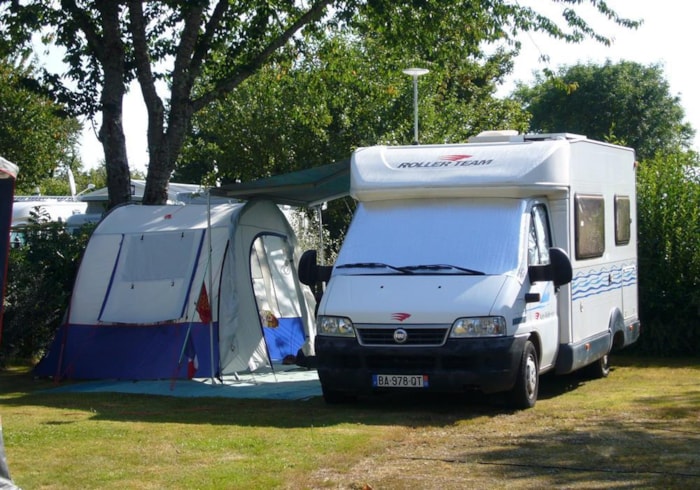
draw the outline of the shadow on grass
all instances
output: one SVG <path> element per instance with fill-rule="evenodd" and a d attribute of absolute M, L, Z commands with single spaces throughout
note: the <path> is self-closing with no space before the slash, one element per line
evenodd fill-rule
<path fill-rule="evenodd" d="M 521 488 L 516 482 L 537 481 L 538 486 L 553 488 L 697 488 L 700 483 L 700 470 L 697 465 L 697 456 L 700 452 L 700 432 L 690 430 L 681 432 L 660 428 L 653 429 L 608 420 L 590 423 L 572 430 L 547 430 L 516 437 L 505 442 L 495 441 L 484 448 L 472 448 L 467 444 L 450 463 L 477 463 L 481 465 L 489 465 L 514 487 Z"/>
<path fill-rule="evenodd" d="M 85 411 L 90 412 L 92 420 L 133 421 L 169 423 L 211 424 L 285 428 L 337 425 L 343 423 L 356 423 L 368 425 L 447 426 L 461 420 L 512 413 L 502 394 L 484 395 L 476 392 L 462 395 L 398 393 L 390 393 L 369 397 L 361 397 L 356 404 L 327 406 L 319 396 L 302 401 L 259 399 L 215 398 L 182 398 L 154 395 L 114 393 L 53 393 L 45 391 L 57 386 L 50 381 L 34 379 L 28 368 L 0 371 L 0 399 L 3 406 L 34 406 Z M 554 399 L 577 389 L 590 380 L 578 372 L 565 376 L 545 375 L 541 378 L 539 400 Z M 672 403 L 671 395 L 666 399 L 639 400 L 643 404 L 655 405 L 664 417 L 689 416 L 700 406 L 700 392 L 695 392 L 693 399 L 680 404 Z M 627 366 L 647 366 L 651 363 L 646 359 L 622 358 L 617 364 Z M 674 361 L 676 366 L 697 368 L 691 361 Z M 72 423 L 58 418 L 45 423 L 56 425 Z M 662 361 L 652 361 L 651 365 L 663 365 Z"/>

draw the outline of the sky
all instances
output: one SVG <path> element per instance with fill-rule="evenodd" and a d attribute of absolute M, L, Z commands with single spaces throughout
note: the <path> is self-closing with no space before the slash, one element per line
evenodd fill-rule
<path fill-rule="evenodd" d="M 521 38 L 523 48 L 516 62 L 513 73 L 497 94 L 505 96 L 512 91 L 517 81 L 530 84 L 534 79 L 533 72 L 540 72 L 544 68 L 555 69 L 559 67 L 589 62 L 601 64 L 608 60 L 615 62 L 623 60 L 639 62 L 644 65 L 660 64 L 670 87 L 671 95 L 679 97 L 686 114 L 686 119 L 696 130 L 700 132 L 700 92 L 697 88 L 697 60 L 694 53 L 698 45 L 700 30 L 695 14 L 689 7 L 694 4 L 694 0 L 607 0 L 607 4 L 622 16 L 643 20 L 642 26 L 636 31 L 617 26 L 582 4 L 576 10 L 602 34 L 614 39 L 612 46 L 608 47 L 592 41 L 572 45 L 556 41 L 542 35 L 526 35 Z M 135 84 L 126 97 L 124 109 L 124 124 L 129 162 L 132 169 L 145 172 L 148 159 L 146 137 L 146 113 L 139 88 Z M 96 129 L 86 123 L 82 138 L 81 153 L 86 168 L 97 167 L 103 160 L 103 150 L 95 136 Z M 517 0 L 522 5 L 529 5 L 554 18 L 558 18 L 562 7 L 549 0 Z M 549 56 L 549 65 L 544 65 L 539 59 L 542 54 Z M 694 148 L 698 150 L 700 137 L 696 137 Z"/>

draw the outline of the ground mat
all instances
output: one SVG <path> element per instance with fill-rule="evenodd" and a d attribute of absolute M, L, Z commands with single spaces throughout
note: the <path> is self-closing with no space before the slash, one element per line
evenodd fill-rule
<path fill-rule="evenodd" d="M 250 399 L 277 399 L 300 400 L 321 396 L 321 389 L 316 371 L 304 368 L 283 366 L 283 367 L 261 372 L 241 374 L 213 380 L 209 379 L 175 380 L 106 380 L 71 382 L 46 391 L 52 393 L 70 392 L 75 393 L 87 393 L 108 392 L 157 395 L 179 397 L 220 397 Z"/>

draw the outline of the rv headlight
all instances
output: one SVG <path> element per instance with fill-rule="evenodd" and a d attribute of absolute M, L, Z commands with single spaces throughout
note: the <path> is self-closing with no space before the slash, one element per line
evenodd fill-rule
<path fill-rule="evenodd" d="M 324 335 L 344 337 L 355 337 L 355 332 L 352 323 L 348 318 L 344 317 L 326 316 L 322 315 L 317 318 L 317 335 Z"/>
<path fill-rule="evenodd" d="M 506 323 L 504 317 L 496 316 L 498 317 L 478 317 L 460 318 L 455 321 L 452 326 L 450 337 L 455 338 L 490 337 L 499 336 L 504 336 L 506 333 Z"/>

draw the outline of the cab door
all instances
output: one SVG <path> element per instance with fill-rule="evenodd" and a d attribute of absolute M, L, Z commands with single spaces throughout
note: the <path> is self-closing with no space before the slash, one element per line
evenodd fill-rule
<path fill-rule="evenodd" d="M 559 336 L 557 306 L 557 297 L 553 283 L 549 281 L 530 283 L 529 291 L 526 297 L 526 319 L 531 331 L 536 331 L 540 338 L 542 350 L 540 354 L 540 369 L 547 369 L 552 366 L 555 360 L 559 343 Z M 544 203 L 535 203 L 532 207 L 530 213 L 530 222 L 528 236 L 528 265 L 546 265 L 550 263 L 549 250 L 552 244 L 547 207 Z"/>

